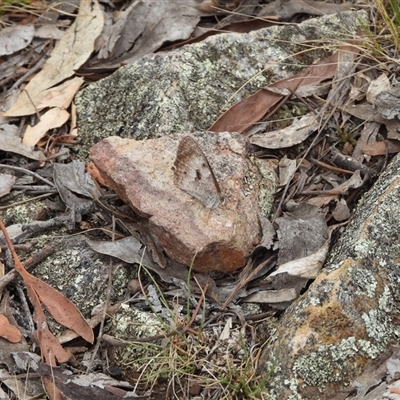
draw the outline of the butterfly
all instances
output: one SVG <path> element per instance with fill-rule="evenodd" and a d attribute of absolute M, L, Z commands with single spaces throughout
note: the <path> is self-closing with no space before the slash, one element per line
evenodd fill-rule
<path fill-rule="evenodd" d="M 222 196 L 220 187 L 216 179 L 212 169 L 205 155 L 194 138 L 190 136 L 185 136 L 180 140 L 177 151 L 176 158 L 174 162 L 174 184 L 179 188 L 184 191 L 203 204 L 207 208 L 216 208 L 222 202 Z"/>

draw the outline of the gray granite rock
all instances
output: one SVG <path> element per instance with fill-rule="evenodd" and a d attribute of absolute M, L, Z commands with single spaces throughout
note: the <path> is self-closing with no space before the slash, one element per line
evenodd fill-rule
<path fill-rule="evenodd" d="M 332 250 L 324 270 L 305 294 L 288 308 L 279 324 L 277 332 L 265 349 L 260 366 L 264 372 L 274 369 L 268 387 L 272 399 L 345 399 L 351 384 L 371 363 L 377 357 L 384 353 L 393 344 L 399 344 L 400 296 L 399 274 L 400 258 L 400 158 L 398 154 L 372 188 L 360 202 L 345 232 Z"/>
<path fill-rule="evenodd" d="M 86 158 L 90 147 L 102 139 L 111 136 L 140 139 L 159 137 L 170 133 L 199 131 L 206 130 L 220 114 L 233 104 L 252 94 L 265 85 L 291 76 L 328 55 L 345 40 L 351 38 L 359 28 L 361 21 L 367 18 L 365 12 L 345 12 L 339 15 L 330 15 L 308 20 L 298 25 L 285 25 L 262 29 L 245 34 L 229 33 L 213 36 L 199 43 L 188 45 L 171 52 L 152 54 L 119 69 L 112 75 L 87 87 L 76 96 L 78 115 L 78 126 L 81 143 L 79 150 L 79 158 Z"/>

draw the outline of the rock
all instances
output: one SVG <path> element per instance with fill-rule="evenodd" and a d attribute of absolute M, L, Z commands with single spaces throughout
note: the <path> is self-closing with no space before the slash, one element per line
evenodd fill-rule
<path fill-rule="evenodd" d="M 176 167 L 174 163 L 182 135 L 171 135 L 160 138 L 141 141 L 111 137 L 100 142 L 92 148 L 90 155 L 102 176 L 123 200 L 132 207 L 137 214 L 147 220 L 147 229 L 158 242 L 172 260 L 185 265 L 191 265 L 194 259 L 193 268 L 201 272 L 218 271 L 232 272 L 243 266 L 246 258 L 260 241 L 262 232 L 259 219 L 261 211 L 259 203 L 261 203 L 263 213 L 267 215 L 271 207 L 275 190 L 274 176 L 260 160 L 256 161 L 263 171 L 264 176 L 247 155 L 247 140 L 239 134 L 203 132 L 191 135 L 205 154 L 218 182 L 223 197 L 219 205 L 208 207 L 188 192 L 177 186 L 174 177 Z"/>
<path fill-rule="evenodd" d="M 158 354 L 157 347 L 162 345 L 162 339 L 165 334 L 165 327 L 159 315 L 152 312 L 146 312 L 132 306 L 122 304 L 120 309 L 112 318 L 107 321 L 105 328 L 105 333 L 117 341 L 122 341 L 116 346 L 110 346 L 109 350 L 109 354 L 112 360 L 123 370 L 125 374 L 131 374 L 137 371 L 145 365 L 151 357 L 156 358 Z M 143 341 L 139 346 L 137 340 L 159 336 L 158 340 Z"/>
<path fill-rule="evenodd" d="M 321 46 L 321 37 L 326 44 L 331 37 L 334 43 L 340 43 L 348 39 L 360 29 L 361 23 L 366 23 L 366 12 L 347 12 L 307 20 L 300 24 L 275 26 L 244 34 L 230 33 L 215 35 L 199 43 L 192 44 L 170 52 L 151 54 L 117 70 L 114 74 L 85 88 L 76 97 L 80 141 L 79 158 L 86 159 L 89 148 L 103 138 L 115 135 L 128 138 L 141 139 L 158 137 L 176 132 L 187 133 L 206 130 L 228 107 L 252 94 L 269 83 L 290 77 L 317 61 L 331 54 L 332 48 Z"/>
<path fill-rule="evenodd" d="M 276 364 L 268 386 L 271 399 L 344 399 L 351 389 L 350 384 L 371 364 L 373 360 L 387 351 L 391 345 L 399 343 L 400 329 L 398 324 L 400 313 L 398 305 L 400 300 L 399 271 L 400 249 L 400 214 L 398 206 L 400 199 L 400 157 L 398 154 L 373 187 L 360 202 L 350 223 L 332 251 L 325 268 L 306 293 L 286 310 L 275 335 L 264 351 L 260 364 L 262 371 L 267 372 Z"/>
<path fill-rule="evenodd" d="M 52 237 L 43 235 L 40 239 L 40 243 L 47 243 L 53 246 L 55 250 L 54 254 L 48 258 L 35 268 L 34 275 L 43 280 L 54 288 L 61 292 L 77 306 L 85 318 L 89 318 L 93 308 L 107 299 L 107 284 L 109 269 L 109 261 L 107 257 L 93 251 L 87 243 L 84 235 Z M 126 293 L 127 287 L 127 282 L 134 277 L 135 272 L 131 265 L 120 262 L 119 267 L 113 270 L 113 284 L 110 302 L 115 303 Z M 51 324 L 52 329 L 57 327 L 53 324 Z"/>

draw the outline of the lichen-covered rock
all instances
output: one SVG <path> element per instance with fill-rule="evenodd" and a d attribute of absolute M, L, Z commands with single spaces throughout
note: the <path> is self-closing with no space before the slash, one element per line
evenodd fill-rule
<path fill-rule="evenodd" d="M 276 363 L 269 386 L 271 399 L 339 399 L 347 397 L 346 389 L 355 380 L 375 358 L 386 351 L 393 344 L 399 344 L 400 294 L 399 276 L 400 256 L 400 158 L 398 154 L 374 186 L 363 198 L 345 232 L 333 249 L 323 271 L 303 297 L 289 307 L 279 325 L 278 331 L 265 350 L 260 365 L 263 370 L 268 371 Z"/>
<path fill-rule="evenodd" d="M 121 309 L 107 322 L 105 329 L 105 333 L 118 340 L 123 341 L 124 346 L 112 346 L 110 349 L 111 358 L 126 372 L 136 371 L 146 365 L 153 356 L 155 360 L 160 352 L 162 335 L 165 334 L 165 329 L 159 317 L 152 312 L 146 312 L 122 303 Z M 141 340 L 148 338 L 160 336 L 160 340 L 150 340 L 138 343 L 137 339 Z"/>
<path fill-rule="evenodd" d="M 108 259 L 92 250 L 83 235 L 68 236 L 55 237 L 39 237 L 40 242 L 51 244 L 55 251 L 52 255 L 35 268 L 34 275 L 43 280 L 54 288 L 61 292 L 77 306 L 85 318 L 89 318 L 94 307 L 106 300 L 107 296 L 107 286 L 109 270 L 109 266 Z M 111 302 L 115 302 L 125 294 L 127 282 L 135 276 L 134 269 L 128 265 L 123 265 L 113 271 L 113 284 L 111 292 Z"/>
<path fill-rule="evenodd" d="M 366 22 L 366 12 L 342 12 L 339 14 L 308 20 L 298 25 L 283 25 L 258 30 L 247 34 L 229 33 L 213 36 L 199 43 L 192 44 L 170 52 L 149 55 L 117 70 L 113 75 L 88 86 L 77 95 L 78 125 L 81 142 L 79 157 L 86 158 L 90 147 L 102 139 L 114 135 L 128 138 L 141 139 L 158 137 L 172 133 L 200 131 L 209 128 L 216 118 L 230 106 L 270 83 L 289 77 L 330 54 L 334 49 L 334 43 L 341 43 L 357 32 L 362 21 Z M 326 46 L 331 38 L 333 47 Z"/>
<path fill-rule="evenodd" d="M 244 266 L 246 258 L 260 241 L 262 233 L 260 218 L 261 213 L 267 214 L 271 207 L 275 191 L 274 174 L 263 164 L 263 160 L 258 160 L 257 167 L 248 156 L 246 139 L 240 134 L 200 132 L 191 135 L 205 154 L 214 173 L 221 192 L 221 202 L 215 207 L 209 207 L 178 186 L 175 181 L 177 149 L 183 135 L 169 135 L 161 138 L 142 141 L 112 137 L 103 140 L 92 148 L 90 156 L 109 185 L 140 216 L 146 219 L 148 230 L 161 246 L 170 259 L 185 265 L 192 265 L 195 270 L 206 272 L 213 271 L 221 271 L 230 272 Z M 195 171 L 194 180 L 202 181 L 199 171 Z"/>

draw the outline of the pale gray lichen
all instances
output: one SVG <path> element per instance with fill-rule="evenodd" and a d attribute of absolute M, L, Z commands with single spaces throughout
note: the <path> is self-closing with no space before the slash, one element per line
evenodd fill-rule
<path fill-rule="evenodd" d="M 362 270 L 357 267 L 350 267 L 348 270 L 349 277 L 350 275 L 354 282 L 362 282 L 355 290 L 355 294 L 360 295 L 365 295 L 370 298 L 374 297 L 376 294 L 377 282 L 375 277 L 371 271 L 367 270 Z"/>
<path fill-rule="evenodd" d="M 56 252 L 35 268 L 35 276 L 39 277 L 54 288 L 60 291 L 76 305 L 85 317 L 89 317 L 91 312 L 95 306 L 105 301 L 107 297 L 107 290 L 109 266 L 109 262 L 105 263 L 105 258 L 89 248 L 83 235 L 71 236 L 73 237 L 62 236 L 55 238 L 51 238 L 51 244 Z M 123 297 L 126 291 L 127 282 L 134 277 L 135 272 L 133 266 L 122 266 L 113 269 L 113 276 L 111 296 L 110 302 L 114 302 Z"/>
<path fill-rule="evenodd" d="M 366 13 L 342 13 L 340 17 L 329 15 L 314 20 L 310 19 L 296 26 L 286 25 L 267 28 L 244 34 L 230 33 L 217 35 L 200 42 L 166 53 L 160 53 L 146 56 L 118 70 L 112 75 L 83 89 L 76 97 L 78 113 L 78 128 L 82 142 L 79 152 L 80 158 L 86 158 L 90 147 L 103 138 L 114 135 L 138 139 L 153 138 L 177 132 L 189 133 L 195 130 L 204 131 L 231 105 L 249 96 L 269 83 L 287 78 L 331 53 L 334 49 L 327 45 L 327 38 L 342 40 L 356 30 L 359 20 L 366 20 Z M 319 43 L 323 37 L 324 43 Z"/>
<path fill-rule="evenodd" d="M 335 382 L 343 380 L 344 378 L 341 372 L 348 368 L 352 369 L 351 364 L 351 358 L 354 357 L 358 350 L 356 343 L 356 339 L 354 337 L 350 337 L 342 340 L 337 344 L 320 346 L 317 352 L 313 352 L 309 354 L 298 357 L 293 365 L 293 371 L 295 375 L 302 378 L 307 385 L 320 387 L 322 391 L 324 386 L 327 382 Z"/>
<path fill-rule="evenodd" d="M 47 210 L 44 200 L 30 201 L 31 197 L 22 193 L 20 196 L 16 197 L 13 201 L 14 204 L 10 204 L 6 209 L 0 211 L 0 216 L 6 226 L 13 224 L 26 224 L 30 223 L 34 221 L 34 215 L 43 208 L 43 209 Z M 22 204 L 17 204 L 21 202 L 25 202 Z"/>
<path fill-rule="evenodd" d="M 391 312 L 393 310 L 393 306 L 392 301 L 393 301 L 392 296 L 388 287 L 385 287 L 381 296 L 380 296 L 378 301 L 379 309 L 387 313 Z"/>
<path fill-rule="evenodd" d="M 251 157 L 251 162 L 257 167 L 261 174 L 263 178 L 259 183 L 259 187 L 258 202 L 260 207 L 261 215 L 267 218 L 269 217 L 274 199 L 277 185 L 275 173 L 266 165 L 262 162 L 264 161 L 253 157 Z"/>
<path fill-rule="evenodd" d="M 371 359 L 375 359 L 381 352 L 382 350 L 373 344 L 369 341 L 358 339 L 357 342 L 357 346 L 359 347 L 360 351 L 367 355 L 367 357 Z"/>
<path fill-rule="evenodd" d="M 363 313 L 361 316 L 364 322 L 369 338 L 373 339 L 375 344 L 382 352 L 386 347 L 391 338 L 387 331 L 391 330 L 391 322 L 388 317 L 386 313 L 379 310 L 372 309 L 367 313 Z"/>
<path fill-rule="evenodd" d="M 253 193 L 259 181 L 257 175 L 251 170 L 247 170 L 243 178 L 243 193 L 245 197 L 249 196 L 252 192 Z"/>
<path fill-rule="evenodd" d="M 164 352 L 164 348 L 161 345 L 161 339 L 157 341 L 151 341 L 140 343 L 134 340 L 152 337 L 163 333 L 163 325 L 155 314 L 150 312 L 145 312 L 125 304 L 123 304 L 121 310 L 108 321 L 105 327 L 105 332 L 110 335 L 124 342 L 125 346 L 112 348 L 114 360 L 126 371 L 133 370 L 137 371 L 150 363 L 153 358 L 155 363 L 160 354 Z M 159 362 L 164 362 L 165 356 L 159 358 Z"/>

